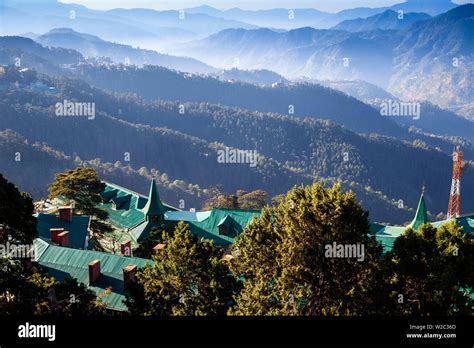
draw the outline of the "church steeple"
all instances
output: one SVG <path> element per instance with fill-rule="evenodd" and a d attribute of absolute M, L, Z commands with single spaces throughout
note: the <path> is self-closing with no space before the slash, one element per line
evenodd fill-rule
<path fill-rule="evenodd" d="M 153 178 L 151 182 L 148 198 L 146 205 L 142 208 L 142 212 L 145 214 L 147 221 L 161 221 L 166 210 L 161 201 L 158 191 L 156 187 L 155 179 Z"/>
<path fill-rule="evenodd" d="M 428 223 L 428 217 L 427 213 L 425 200 L 424 197 L 425 187 L 423 186 L 422 192 L 420 198 L 415 216 L 413 220 L 410 224 L 409 227 L 416 231 L 422 225 Z"/>

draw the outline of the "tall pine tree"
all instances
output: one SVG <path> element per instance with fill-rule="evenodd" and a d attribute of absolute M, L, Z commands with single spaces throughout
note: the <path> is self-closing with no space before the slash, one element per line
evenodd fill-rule
<path fill-rule="evenodd" d="M 335 184 L 332 188 L 326 188 L 322 183 L 316 183 L 311 186 L 292 188 L 278 206 L 264 209 L 262 217 L 249 226 L 239 238 L 234 248 L 234 256 L 231 268 L 235 275 L 244 280 L 244 287 L 237 299 L 237 303 L 230 313 L 236 315 L 357 315 L 367 313 L 372 304 L 370 281 L 378 271 L 381 248 L 369 234 L 368 214 L 363 210 L 352 192 L 343 193 L 339 184 Z M 364 257 L 363 261 L 348 257 L 336 258 L 326 255 L 326 246 L 335 243 L 339 245 L 364 246 Z"/>
<path fill-rule="evenodd" d="M 237 284 L 234 278 L 230 275 L 228 267 L 223 259 L 223 250 L 214 246 L 212 241 L 200 239 L 191 233 L 187 224 L 180 222 L 172 235 L 163 231 L 163 246 L 154 257 L 155 262 L 154 266 L 148 265 L 137 273 L 137 283 L 130 290 L 126 302 L 131 313 L 137 315 L 225 315 L 231 303 Z"/>
<path fill-rule="evenodd" d="M 462 233 L 462 228 L 451 222 L 436 229 L 431 224 L 423 225 L 417 232 L 410 228 L 395 241 L 392 251 L 385 256 L 383 277 L 386 281 L 386 301 L 395 315 L 439 315 L 474 314 L 474 235 Z"/>

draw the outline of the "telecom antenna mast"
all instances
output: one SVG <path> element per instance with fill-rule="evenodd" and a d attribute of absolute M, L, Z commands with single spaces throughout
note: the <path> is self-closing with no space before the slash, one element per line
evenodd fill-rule
<path fill-rule="evenodd" d="M 450 194 L 448 209 L 448 214 L 447 212 L 448 219 L 453 219 L 451 218 L 459 217 L 460 213 L 460 185 L 461 173 L 463 154 L 461 151 L 459 146 L 457 146 L 452 155 L 453 159 L 453 169 L 452 184 Z"/>

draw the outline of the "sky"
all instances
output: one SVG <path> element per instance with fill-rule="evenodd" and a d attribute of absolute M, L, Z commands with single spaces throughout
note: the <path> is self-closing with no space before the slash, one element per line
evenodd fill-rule
<path fill-rule="evenodd" d="M 381 7 L 388 6 L 405 1 L 403 0 L 210 0 L 206 1 L 196 0 L 176 0 L 172 1 L 152 0 L 62 0 L 60 2 L 81 4 L 90 8 L 97 9 L 128 8 L 140 8 L 167 9 L 179 9 L 203 5 L 207 5 L 223 9 L 237 7 L 244 9 L 263 9 L 278 8 L 278 7 L 291 9 L 298 8 L 314 8 L 329 12 L 336 12 L 344 9 L 358 7 Z M 454 2 L 459 4 L 472 2 L 472 0 L 455 0 Z"/>

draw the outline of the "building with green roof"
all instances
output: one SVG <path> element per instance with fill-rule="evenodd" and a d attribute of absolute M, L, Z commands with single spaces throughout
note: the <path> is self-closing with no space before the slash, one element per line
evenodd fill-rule
<path fill-rule="evenodd" d="M 191 231 L 199 237 L 212 240 L 218 245 L 227 246 L 233 243 L 235 239 L 251 221 L 255 217 L 260 215 L 260 211 L 245 210 L 215 209 L 200 212 L 188 211 L 183 211 L 162 202 L 154 178 L 150 185 L 148 196 L 142 195 L 131 190 L 109 182 L 105 182 L 106 188 L 101 194 L 103 202 L 100 207 L 106 210 L 109 214 L 108 222 L 113 226 L 127 234 L 137 244 L 149 235 L 152 229 L 173 221 L 185 221 L 190 227 Z"/>
<path fill-rule="evenodd" d="M 213 240 L 215 244 L 224 247 L 233 244 L 234 240 L 253 219 L 260 216 L 260 211 L 248 210 L 235 210 L 219 208 L 215 208 L 209 211 L 197 212 L 169 211 L 165 215 L 165 221 L 185 221 L 189 226 L 191 231 L 199 237 L 206 239 Z"/>
<path fill-rule="evenodd" d="M 434 222 L 429 222 L 424 195 L 424 189 L 423 189 L 414 218 L 408 226 L 393 226 L 374 223 L 371 223 L 370 227 L 371 233 L 381 244 L 385 252 L 390 251 L 393 247 L 394 241 L 400 236 L 409 228 L 411 228 L 416 231 L 424 224 L 430 223 L 437 228 L 444 224 L 454 220 L 458 226 L 463 227 L 463 231 L 466 233 L 474 233 L 474 214 L 469 214 L 446 220 Z"/>
<path fill-rule="evenodd" d="M 48 243 L 52 244 L 58 241 L 53 241 L 51 235 L 51 230 L 53 229 L 61 230 L 64 232 L 68 232 L 68 246 L 77 249 L 88 249 L 89 245 L 89 239 L 90 223 L 91 219 L 90 216 L 85 216 L 73 215 L 71 210 L 69 219 L 62 218 L 61 215 L 40 213 L 34 215 L 37 219 L 37 227 L 38 237 Z M 72 209 L 71 207 L 66 209 Z"/>
<path fill-rule="evenodd" d="M 58 246 L 46 242 L 40 238 L 34 239 L 35 261 L 45 268 L 49 275 L 60 281 L 68 277 L 73 278 L 89 287 L 106 305 L 110 309 L 120 311 L 127 311 L 126 305 L 124 304 L 126 288 L 125 283 L 125 269 L 131 265 L 141 268 L 148 264 L 153 265 L 154 261 L 146 259 L 122 256 L 108 253 L 86 250 L 82 250 Z M 91 283 L 90 264 L 99 261 L 100 267 L 100 271 L 96 280 Z"/>

